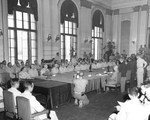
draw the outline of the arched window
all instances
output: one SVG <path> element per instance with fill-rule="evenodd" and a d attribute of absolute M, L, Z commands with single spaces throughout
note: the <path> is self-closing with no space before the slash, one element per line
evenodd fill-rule
<path fill-rule="evenodd" d="M 13 63 L 14 65 L 15 60 L 21 60 L 26 61 L 27 59 L 31 62 L 33 63 L 33 61 L 37 59 L 37 32 L 36 21 L 38 20 L 37 15 L 37 1 L 35 0 L 29 2 L 26 0 L 8 0 L 8 34 L 9 52 L 9 61 Z M 33 8 L 36 7 L 36 9 Z"/>
<path fill-rule="evenodd" d="M 92 22 L 92 54 L 96 60 L 102 58 L 103 52 L 103 40 L 104 24 L 104 18 L 102 13 L 100 12 L 102 11 L 96 10 L 93 15 Z"/>
<path fill-rule="evenodd" d="M 61 39 L 61 59 L 66 60 L 64 59 L 70 60 L 72 56 L 76 55 L 77 51 L 77 35 L 78 19 L 78 12 L 75 4 L 70 0 L 65 0 L 67 1 L 64 1 L 61 7 L 61 23 L 60 27 Z"/>

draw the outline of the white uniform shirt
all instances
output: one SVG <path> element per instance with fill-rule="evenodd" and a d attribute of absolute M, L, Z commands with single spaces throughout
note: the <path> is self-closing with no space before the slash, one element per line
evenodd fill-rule
<path fill-rule="evenodd" d="M 7 90 L 11 92 L 12 92 L 14 96 L 15 105 L 16 107 L 16 97 L 21 95 L 21 92 L 15 88 L 13 87 L 12 87 Z"/>
<path fill-rule="evenodd" d="M 92 69 L 97 69 L 97 64 L 93 63 L 95 64 L 92 64 Z"/>
<path fill-rule="evenodd" d="M 30 75 L 29 74 L 29 73 L 22 71 L 19 73 L 19 78 L 24 79 L 31 79 Z"/>
<path fill-rule="evenodd" d="M 81 69 L 80 65 L 76 65 L 78 66 L 75 66 L 75 71 L 80 71 Z"/>
<path fill-rule="evenodd" d="M 28 99 L 29 99 L 31 108 L 31 113 L 40 112 L 44 110 L 45 108 L 39 103 L 40 102 L 36 100 L 35 96 L 33 96 L 30 92 L 25 90 L 21 95 L 22 96 Z"/>
<path fill-rule="evenodd" d="M 82 65 L 84 64 L 80 65 L 81 70 L 86 70 L 86 65 Z"/>
<path fill-rule="evenodd" d="M 49 71 L 49 69 L 45 68 L 43 68 L 42 70 L 41 68 L 40 75 L 43 76 L 43 74 L 50 72 Z"/>
<path fill-rule="evenodd" d="M 57 67 L 53 67 L 55 68 L 52 68 L 51 72 L 53 73 L 51 74 L 57 74 L 59 71 Z"/>
<path fill-rule="evenodd" d="M 147 62 L 143 59 L 142 58 L 138 58 L 137 61 L 137 68 L 145 68 L 147 66 Z"/>
<path fill-rule="evenodd" d="M 59 69 L 60 74 L 61 73 L 63 73 L 67 72 L 67 68 L 66 67 L 62 67 L 62 65 Z"/>
<path fill-rule="evenodd" d="M 74 71 L 74 66 L 73 65 L 69 65 L 67 68 L 68 73 L 69 72 Z"/>
<path fill-rule="evenodd" d="M 0 86 L 0 100 L 3 100 L 3 90 Z M 4 103 L 2 101 L 0 104 L 0 108 L 4 108 Z"/>
<path fill-rule="evenodd" d="M 78 79 L 74 79 L 73 82 L 75 86 L 74 89 L 74 91 L 80 93 L 84 93 L 85 91 L 86 85 L 88 84 L 88 80 L 80 78 Z"/>
<path fill-rule="evenodd" d="M 29 72 L 30 77 L 33 78 L 38 76 L 38 71 L 35 69 L 30 69 Z"/>
<path fill-rule="evenodd" d="M 145 120 L 146 118 L 145 114 L 144 107 L 141 103 L 138 98 L 134 98 L 136 99 L 129 100 L 127 101 L 122 105 L 121 106 L 120 112 L 117 114 L 116 119 L 117 120 Z"/>

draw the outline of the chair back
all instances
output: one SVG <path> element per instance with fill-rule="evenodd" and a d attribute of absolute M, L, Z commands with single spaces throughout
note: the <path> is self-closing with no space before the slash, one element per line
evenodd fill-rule
<path fill-rule="evenodd" d="M 23 120 L 31 120 L 31 114 L 30 103 L 29 99 L 26 98 L 21 96 L 17 96 L 16 100 L 17 100 L 18 115 L 18 117 L 22 119 Z"/>
<path fill-rule="evenodd" d="M 0 82 L 5 83 L 7 83 L 10 79 L 10 74 L 5 72 L 6 73 L 0 73 Z"/>
<path fill-rule="evenodd" d="M 11 118 L 14 117 L 14 116 L 16 113 L 15 105 L 14 96 L 12 92 L 5 90 L 3 92 L 3 98 L 4 106 L 4 110 L 6 114 L 6 116 L 11 117 Z"/>
<path fill-rule="evenodd" d="M 118 72 L 117 79 L 117 83 L 120 83 L 121 81 L 121 72 Z"/>
<path fill-rule="evenodd" d="M 130 80 L 131 78 L 131 70 L 128 70 L 126 74 L 126 80 Z"/>

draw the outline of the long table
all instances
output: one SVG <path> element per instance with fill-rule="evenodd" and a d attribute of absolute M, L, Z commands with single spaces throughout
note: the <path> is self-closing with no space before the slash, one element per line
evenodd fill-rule
<path fill-rule="evenodd" d="M 106 79 L 107 75 L 108 74 L 101 74 L 106 70 L 104 69 L 98 69 L 96 70 L 91 71 L 93 72 L 86 71 L 82 71 L 84 72 L 84 76 L 83 78 L 88 80 L 88 84 L 86 88 L 86 92 L 91 92 L 89 91 L 97 90 L 97 92 L 100 92 L 101 91 L 101 87 L 103 87 L 103 84 Z M 58 74 L 54 75 L 50 78 L 42 77 L 37 77 L 37 79 L 41 79 L 49 81 L 51 80 L 54 81 L 63 82 L 72 84 L 73 79 L 73 75 L 77 72 L 68 72 L 70 73 Z"/>
<path fill-rule="evenodd" d="M 39 77 L 35 78 L 34 82 L 35 86 L 34 92 L 43 94 L 43 95 L 47 96 L 47 106 L 48 108 L 52 108 L 68 102 L 69 102 L 72 96 L 73 88 L 72 79 L 73 81 L 73 75 L 77 72 L 69 72 L 69 73 L 53 75 L 51 78 L 43 77 Z M 106 70 L 104 69 L 99 69 L 97 70 L 93 70 L 93 72 L 85 71 L 84 72 L 84 79 L 86 79 L 88 80 L 88 84 L 86 88 L 86 92 L 91 92 L 89 91 L 97 90 L 97 92 L 100 92 L 104 82 L 106 80 L 107 76 L 106 74 L 101 74 Z M 37 82 L 38 81 L 40 82 Z"/>

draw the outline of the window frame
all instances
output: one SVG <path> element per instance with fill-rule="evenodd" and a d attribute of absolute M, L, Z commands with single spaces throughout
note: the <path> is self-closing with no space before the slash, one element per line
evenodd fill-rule
<path fill-rule="evenodd" d="M 17 43 L 18 45 L 17 31 L 26 31 L 27 33 L 28 51 L 28 58 L 31 63 L 32 61 L 32 59 L 34 56 L 37 60 L 38 55 L 37 53 L 38 49 L 37 44 L 38 46 L 37 33 L 37 23 L 35 19 L 35 29 L 31 29 L 31 22 L 32 24 L 31 17 L 31 13 L 33 16 L 34 17 L 33 11 L 29 8 L 23 8 L 20 6 L 16 6 L 15 8 L 14 6 L 13 17 L 14 27 L 12 27 L 8 26 L 8 33 L 9 31 L 9 30 L 13 30 L 14 32 L 14 43 L 15 41 L 14 45 L 15 43 L 14 52 L 14 60 L 18 60 L 18 50 Z M 36 45 L 35 44 L 36 48 L 35 46 L 36 52 L 35 50 L 36 54 L 35 56 L 32 55 L 32 51 L 33 47 L 31 46 L 32 44 L 31 34 L 32 32 L 35 33 L 35 37 Z M 22 28 L 18 28 L 17 25 L 17 12 L 21 12 L 22 14 Z M 25 28 L 23 27 L 24 25 L 23 13 L 27 13 L 28 17 L 28 28 Z M 12 61 L 11 50 L 11 45 L 9 45 L 9 61 L 13 62 Z M 8 35 L 8 40 L 11 40 L 11 37 L 10 39 Z M 8 21 L 9 19 L 9 13 L 8 15 Z"/>

